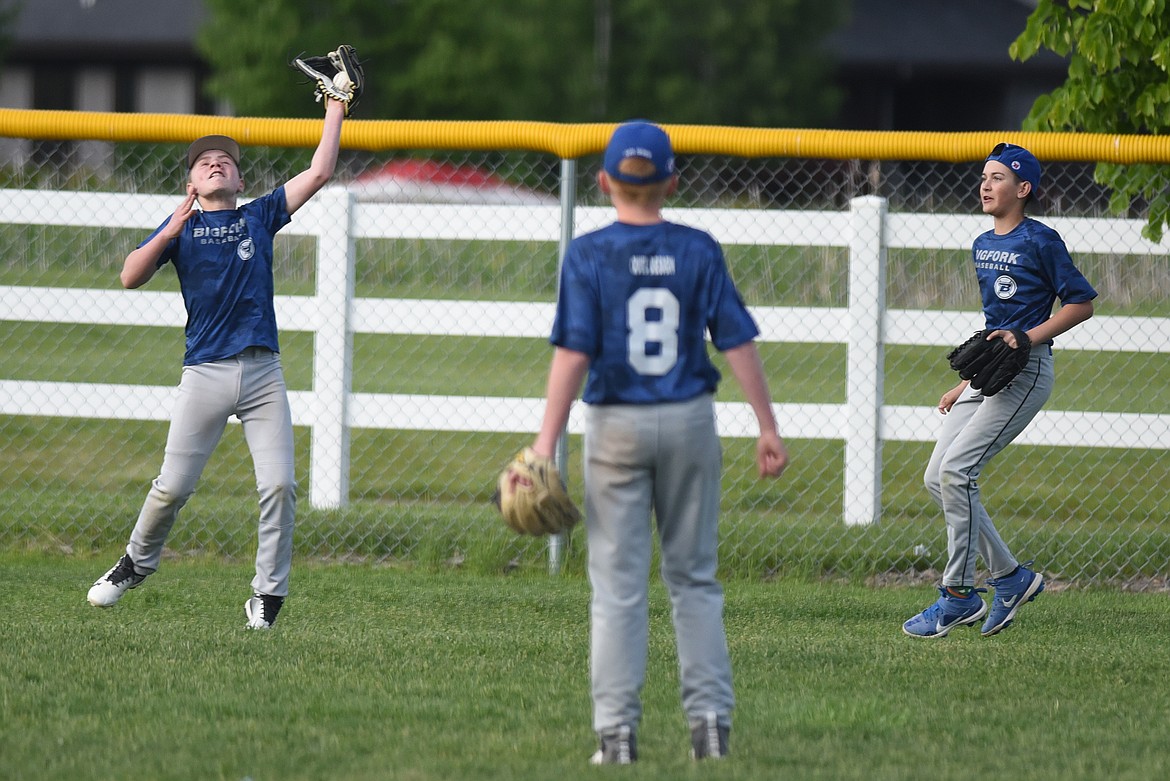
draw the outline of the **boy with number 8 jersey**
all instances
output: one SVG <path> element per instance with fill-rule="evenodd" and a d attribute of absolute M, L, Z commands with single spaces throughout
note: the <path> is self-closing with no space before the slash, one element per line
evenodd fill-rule
<path fill-rule="evenodd" d="M 652 546 L 651 514 L 655 520 L 661 548 L 661 574 L 669 592 L 678 650 L 683 708 L 691 727 L 694 758 L 725 756 L 734 697 L 723 620 L 723 591 L 716 577 L 722 450 L 715 423 L 713 396 L 721 376 L 709 358 L 706 337 L 723 352 L 758 421 L 757 463 L 760 476 L 778 476 L 788 464 L 788 454 L 772 412 L 769 391 L 754 341 L 759 332 L 729 275 L 720 245 L 706 232 L 663 220 L 662 205 L 678 184 L 670 138 L 660 126 L 638 120 L 618 126 L 608 144 L 597 183 L 616 209 L 616 222 L 572 240 L 566 254 L 551 341 L 555 348 L 548 379 L 546 411 L 533 450 L 550 458 L 583 381 L 585 405 L 584 480 L 589 579 L 591 584 L 591 680 L 594 729 L 601 740 L 594 764 L 627 764 L 637 759 L 636 737 L 648 651 L 648 580 Z"/>

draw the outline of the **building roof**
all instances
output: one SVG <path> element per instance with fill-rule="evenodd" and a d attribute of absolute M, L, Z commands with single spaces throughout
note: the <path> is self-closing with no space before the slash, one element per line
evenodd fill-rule
<path fill-rule="evenodd" d="M 207 14 L 202 0 L 33 0 L 16 6 L 16 20 L 11 33 L 11 54 L 24 59 L 90 58 L 105 59 L 138 59 L 168 54 L 177 59 L 188 60 L 195 51 L 194 36 Z"/>
<path fill-rule="evenodd" d="M 1063 70 L 1066 66 L 1064 59 L 1045 49 L 1021 64 L 1008 55 L 1008 47 L 1023 31 L 1035 4 L 1027 0 L 857 0 L 853 0 L 847 23 L 827 41 L 842 66 L 865 68 L 961 68 L 1003 70 Z"/>

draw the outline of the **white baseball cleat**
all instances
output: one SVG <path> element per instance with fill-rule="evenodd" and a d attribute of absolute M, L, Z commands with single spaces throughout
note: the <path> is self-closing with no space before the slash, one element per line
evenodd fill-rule
<path fill-rule="evenodd" d="M 88 593 L 87 600 L 92 605 L 100 607 L 111 607 L 122 597 L 125 592 L 138 586 L 147 576 L 136 573 L 132 559 L 128 554 L 124 554 L 115 565 L 93 584 Z"/>

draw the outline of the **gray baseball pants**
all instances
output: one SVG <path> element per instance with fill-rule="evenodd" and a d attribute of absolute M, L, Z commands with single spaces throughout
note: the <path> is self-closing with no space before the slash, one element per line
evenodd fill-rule
<path fill-rule="evenodd" d="M 660 574 L 668 590 L 677 645 L 683 709 L 689 719 L 699 719 L 713 710 L 728 727 L 734 703 L 729 656 L 723 621 L 723 590 L 716 578 L 722 448 L 716 432 L 711 395 L 680 403 L 651 405 L 588 405 L 586 411 L 584 483 L 589 576 L 591 585 L 591 682 L 594 729 L 599 732 L 623 725 L 637 726 L 642 713 L 640 694 L 644 683 L 648 656 L 648 591 L 653 539 L 650 517 L 653 510 L 661 549 Z"/>
<path fill-rule="evenodd" d="M 255 592 L 286 597 L 291 563 L 296 497 L 293 433 L 289 403 L 279 355 L 263 348 L 251 348 L 229 359 L 183 367 L 177 404 L 171 421 L 162 468 L 147 494 L 126 550 L 140 573 L 157 571 L 165 542 L 180 510 L 190 498 L 211 455 L 223 434 L 230 415 L 238 416 L 253 460 L 260 506 L 257 552 L 252 586 Z"/>
<path fill-rule="evenodd" d="M 997 531 L 982 502 L 978 479 L 986 465 L 1027 427 L 1051 395 L 1054 383 L 1053 359 L 1050 347 L 1043 345 L 1035 349 L 1027 365 L 1008 387 L 990 398 L 968 387 L 944 418 L 940 435 L 924 473 L 924 483 L 932 498 L 943 509 L 948 535 L 948 561 L 941 580 L 944 586 L 975 586 L 977 554 L 982 556 L 992 579 L 1012 573 L 1018 562 Z"/>

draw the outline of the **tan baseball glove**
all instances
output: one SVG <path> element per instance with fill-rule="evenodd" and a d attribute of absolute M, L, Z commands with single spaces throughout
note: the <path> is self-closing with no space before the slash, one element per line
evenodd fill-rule
<path fill-rule="evenodd" d="M 569 531 L 580 519 L 580 512 L 567 493 L 558 469 L 553 461 L 538 454 L 530 448 L 525 448 L 514 457 L 500 475 L 493 499 L 508 527 L 517 533 L 538 536 Z"/>

